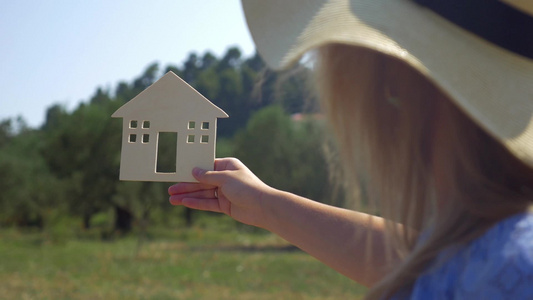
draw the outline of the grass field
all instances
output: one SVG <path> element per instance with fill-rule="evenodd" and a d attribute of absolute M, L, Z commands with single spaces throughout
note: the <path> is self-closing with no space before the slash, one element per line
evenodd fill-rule
<path fill-rule="evenodd" d="M 167 229 L 148 233 L 148 237 L 140 244 L 137 236 L 133 235 L 107 242 L 96 239 L 72 238 L 53 242 L 46 233 L 23 233 L 13 229 L 0 231 L 0 299 L 360 299 L 366 290 L 273 235 L 261 231 L 237 230 L 233 222 L 219 226 L 213 224 L 185 229 Z"/>

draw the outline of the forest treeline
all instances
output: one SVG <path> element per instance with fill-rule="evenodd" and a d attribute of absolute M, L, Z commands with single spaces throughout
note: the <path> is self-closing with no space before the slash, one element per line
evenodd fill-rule
<path fill-rule="evenodd" d="M 227 119 L 220 119 L 218 125 L 217 157 L 234 156 L 240 159 L 268 184 L 320 201 L 331 202 L 333 191 L 328 182 L 327 146 L 324 126 L 318 114 L 316 101 L 309 92 L 308 69 L 299 65 L 285 72 L 268 71 L 259 56 L 243 57 L 239 49 L 234 47 L 219 58 L 208 52 L 201 55 L 192 52 L 181 66 L 170 65 L 162 68 L 156 63 L 150 64 L 133 82 L 120 82 L 112 89 L 98 88 L 90 98 L 71 111 L 58 104 L 47 108 L 45 123 L 39 128 L 30 128 L 19 118 L 0 121 L 0 227 L 33 227 L 44 229 L 65 216 L 77 219 L 82 229 L 90 229 L 103 213 L 112 216 L 109 231 L 127 232 L 136 226 L 166 222 L 171 218 L 182 217 L 189 226 L 193 220 L 190 209 L 169 207 L 167 193 L 168 183 L 118 181 L 122 127 L 122 120 L 110 118 L 113 112 L 153 83 L 166 72 L 173 71 L 231 116 Z"/>

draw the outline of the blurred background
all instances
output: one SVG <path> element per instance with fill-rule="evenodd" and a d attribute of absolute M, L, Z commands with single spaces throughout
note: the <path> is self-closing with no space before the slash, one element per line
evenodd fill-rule
<path fill-rule="evenodd" d="M 231 116 L 218 121 L 217 157 L 233 156 L 240 159 L 268 184 L 315 200 L 340 206 L 344 205 L 342 189 L 329 182 L 338 175 L 333 171 L 336 159 L 335 147 L 328 134 L 310 83 L 309 68 L 303 63 L 283 72 L 269 71 L 255 51 L 238 0 L 160 1 L 21 1 L 0 1 L 0 86 L 2 93 L 0 103 L 0 299 L 332 299 L 361 297 L 365 290 L 268 232 L 237 223 L 227 217 L 168 205 L 167 189 L 170 183 L 122 182 L 118 180 L 121 140 L 121 120 L 109 118 L 113 112 L 169 71 L 173 71 Z"/>

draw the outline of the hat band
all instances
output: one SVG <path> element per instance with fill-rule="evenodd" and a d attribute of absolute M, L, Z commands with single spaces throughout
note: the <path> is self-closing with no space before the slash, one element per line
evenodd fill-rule
<path fill-rule="evenodd" d="M 520 55 L 533 59 L 533 17 L 497 0 L 413 0 L 417 3 L 428 8 L 455 24 L 494 44 Z"/>

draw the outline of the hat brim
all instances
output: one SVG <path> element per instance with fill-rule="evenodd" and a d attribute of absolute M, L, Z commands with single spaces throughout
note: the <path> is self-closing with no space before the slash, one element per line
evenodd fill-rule
<path fill-rule="evenodd" d="M 401 59 L 422 73 L 453 100 L 464 111 L 484 129 L 500 141 L 521 160 L 533 167 L 533 61 L 498 47 L 462 29 L 431 11 L 408 0 L 317 0 L 295 1 L 273 0 L 243 0 L 242 4 L 250 31 L 259 52 L 269 66 L 274 69 L 284 68 L 295 62 L 307 51 L 330 43 L 341 43 L 368 48 Z"/>

